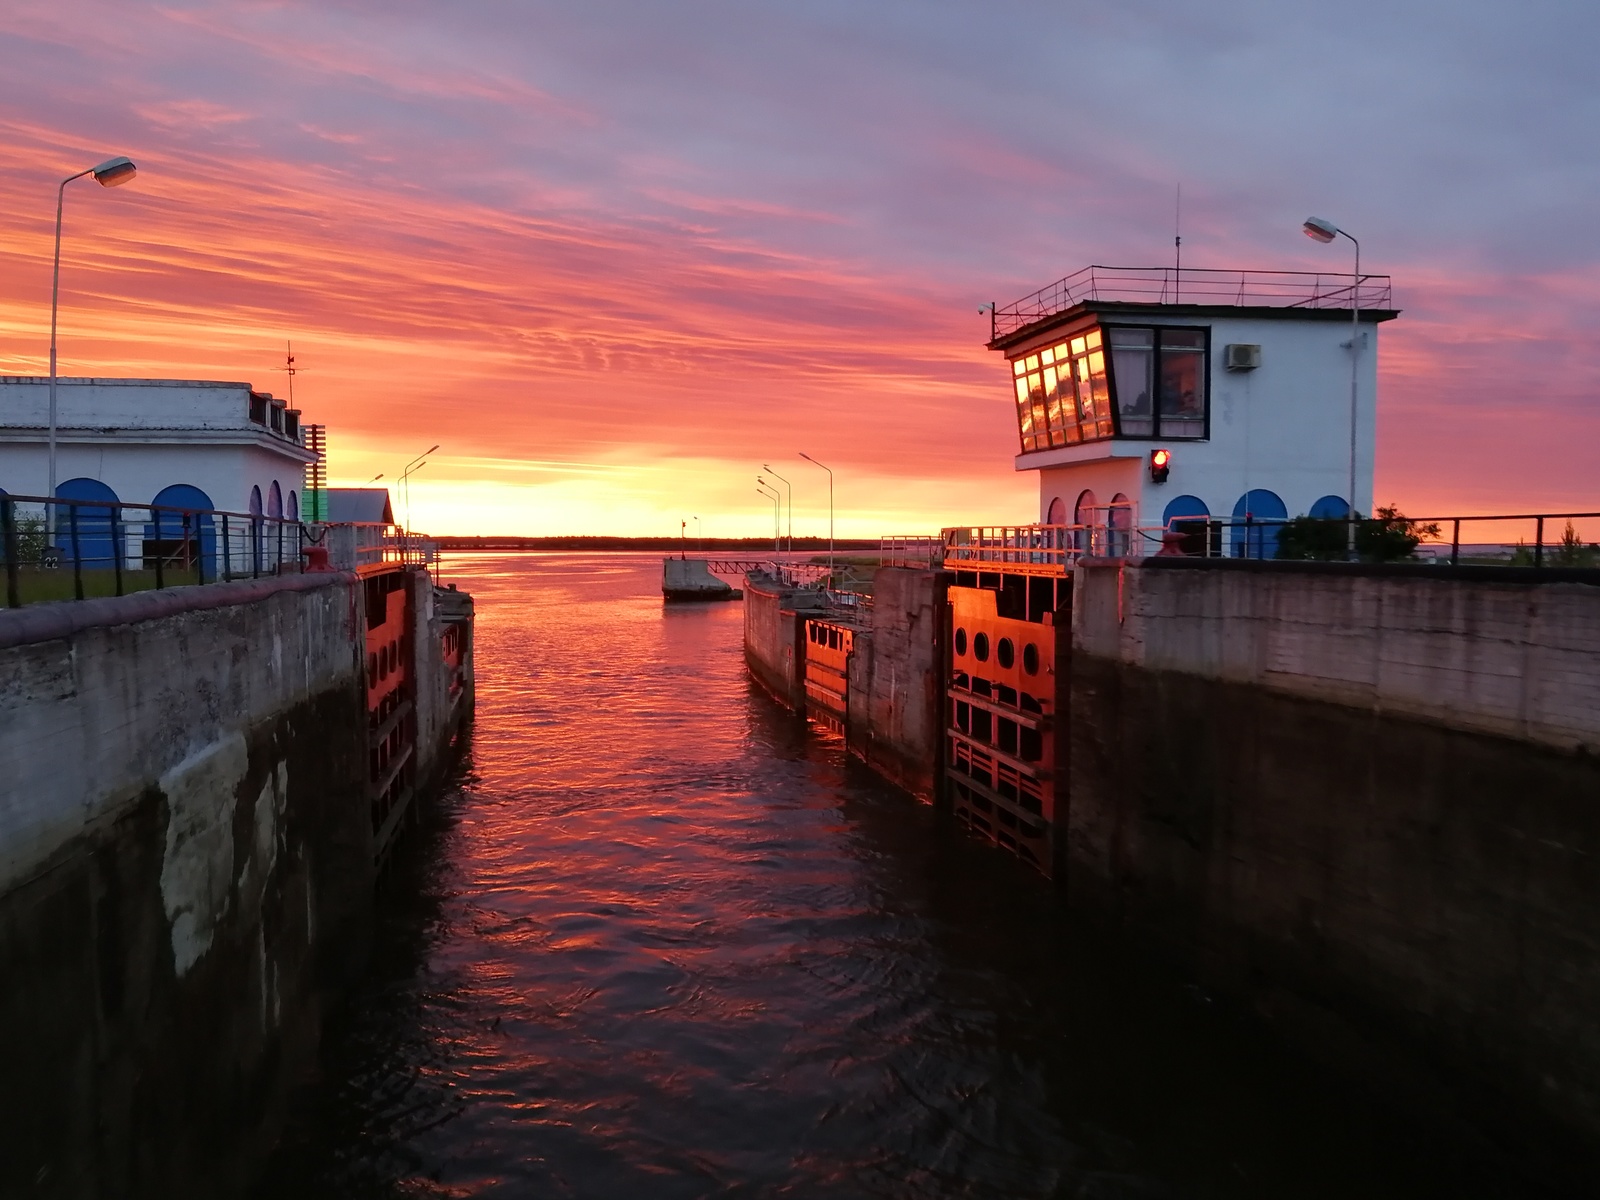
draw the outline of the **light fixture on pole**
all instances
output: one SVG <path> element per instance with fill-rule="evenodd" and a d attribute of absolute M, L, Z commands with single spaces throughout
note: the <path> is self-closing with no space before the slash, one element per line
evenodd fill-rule
<path fill-rule="evenodd" d="M 829 587 L 833 587 L 834 561 L 834 516 L 833 473 L 831 469 L 804 452 L 798 452 L 800 456 L 827 472 L 829 481 Z"/>
<path fill-rule="evenodd" d="M 771 499 L 774 504 L 774 517 L 775 527 L 774 548 L 775 556 L 780 550 L 780 523 L 781 497 L 778 493 L 758 477 L 758 486 L 756 490 L 761 494 Z"/>
<path fill-rule="evenodd" d="M 780 481 L 784 483 L 787 496 L 788 530 L 787 540 L 789 553 L 793 552 L 792 539 L 792 487 L 789 481 L 768 465 L 763 463 L 763 469 L 770 473 Z"/>
<path fill-rule="evenodd" d="M 117 156 L 63 179 L 59 185 L 54 248 L 50 345 L 49 351 L 48 442 L 48 497 L 54 501 L 57 483 L 57 332 L 61 241 L 65 186 L 77 179 L 91 175 L 104 187 L 117 187 L 131 180 L 138 173 L 135 164 L 125 156 Z M 49 525 L 52 544 L 55 540 L 56 520 L 56 506 L 52 505 Z"/>
<path fill-rule="evenodd" d="M 1308 237 L 1325 244 L 1333 242 L 1340 235 L 1351 241 L 1355 254 L 1351 291 L 1352 322 L 1350 347 L 1351 359 L 1349 475 L 1347 503 L 1347 555 L 1351 560 L 1355 560 L 1356 507 L 1355 502 L 1357 449 L 1358 389 L 1360 285 L 1360 248 L 1358 240 L 1346 231 L 1323 218 L 1310 217 L 1303 224 L 1303 230 Z"/>
<path fill-rule="evenodd" d="M 376 475 L 368 482 L 369 485 L 378 481 L 385 477 L 383 472 Z"/>
<path fill-rule="evenodd" d="M 423 467 L 428 456 L 440 448 L 439 444 L 435 444 L 405 466 L 401 478 L 405 508 L 406 528 L 410 532 L 409 481 L 409 475 Z"/>

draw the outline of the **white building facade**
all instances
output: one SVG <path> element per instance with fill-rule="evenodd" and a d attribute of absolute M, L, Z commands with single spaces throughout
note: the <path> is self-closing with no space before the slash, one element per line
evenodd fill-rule
<path fill-rule="evenodd" d="M 1040 472 L 1039 520 L 1042 524 L 1169 530 L 1180 519 L 1260 522 L 1274 546 L 1273 523 L 1298 515 L 1343 517 L 1351 497 L 1351 296 L 1357 303 L 1354 505 L 1363 514 L 1372 512 L 1379 324 L 1393 318 L 1388 277 L 1315 276 L 1289 272 L 1183 271 L 1092 267 L 997 313 L 991 346 L 1007 357 L 1018 418 L 1019 448 L 1015 468 Z M 1234 552 L 1243 552 L 1249 535 L 1233 530 Z"/>
<path fill-rule="evenodd" d="M 306 467 L 318 457 L 307 448 L 298 413 L 283 401 L 241 382 L 135 379 L 67 378 L 57 379 L 57 497 L 134 505 L 152 504 L 298 519 Z M 0 489 L 13 495 L 48 495 L 49 380 L 41 377 L 0 377 Z"/>

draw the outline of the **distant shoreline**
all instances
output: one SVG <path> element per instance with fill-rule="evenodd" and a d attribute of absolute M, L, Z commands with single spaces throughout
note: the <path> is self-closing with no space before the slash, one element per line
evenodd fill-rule
<path fill-rule="evenodd" d="M 443 551 L 479 550 L 576 550 L 655 551 L 701 555 L 712 554 L 771 555 L 771 540 L 758 538 L 717 538 L 693 539 L 599 536 L 539 537 L 442 536 L 427 539 Z M 835 539 L 835 551 L 879 550 L 879 542 L 875 539 Z M 827 539 L 797 538 L 792 541 L 794 552 L 826 553 L 829 548 Z M 785 538 L 784 551 L 790 548 Z"/>

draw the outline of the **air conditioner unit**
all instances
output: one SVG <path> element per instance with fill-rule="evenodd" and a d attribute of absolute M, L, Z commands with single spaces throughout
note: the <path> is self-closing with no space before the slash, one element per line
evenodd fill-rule
<path fill-rule="evenodd" d="M 1261 364 L 1261 346 L 1257 344 L 1227 344 L 1225 348 L 1225 366 L 1228 371 L 1246 371 L 1258 368 Z"/>

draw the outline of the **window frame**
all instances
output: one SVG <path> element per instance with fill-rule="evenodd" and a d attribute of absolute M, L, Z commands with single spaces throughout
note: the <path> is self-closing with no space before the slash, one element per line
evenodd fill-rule
<path fill-rule="evenodd" d="M 1106 363 L 1115 439 L 1153 441 L 1159 440 L 1204 441 L 1210 439 L 1211 397 L 1211 327 L 1173 323 L 1151 324 L 1128 321 L 1102 321 L 1103 339 L 1107 354 Z M 1162 351 L 1160 333 L 1165 330 L 1201 333 L 1203 342 L 1201 369 L 1205 387 L 1203 406 L 1202 431 L 1199 435 L 1163 433 L 1161 427 L 1161 411 Z M 1152 330 L 1152 365 L 1153 393 L 1151 397 L 1151 433 L 1124 433 L 1122 425 L 1121 399 L 1116 377 L 1115 358 L 1112 352 L 1111 332 L 1120 329 Z M 1187 422 L 1194 418 L 1180 418 Z"/>

